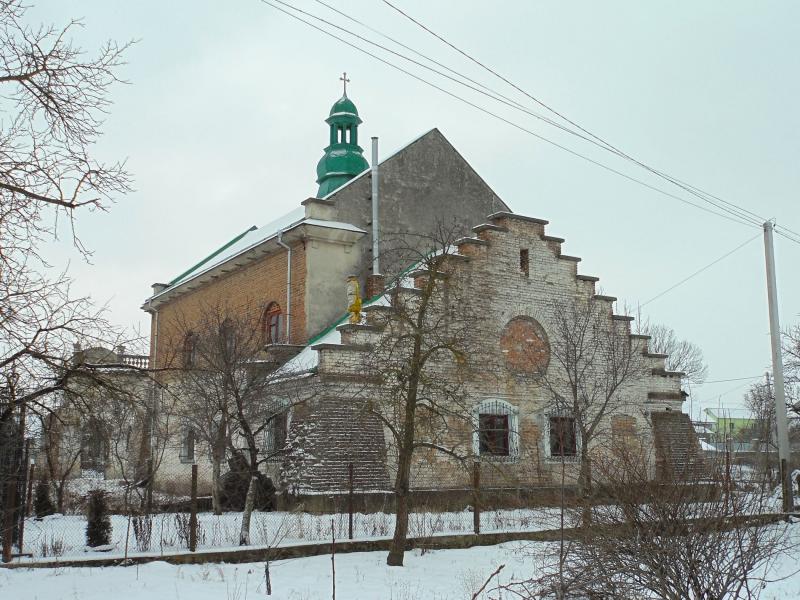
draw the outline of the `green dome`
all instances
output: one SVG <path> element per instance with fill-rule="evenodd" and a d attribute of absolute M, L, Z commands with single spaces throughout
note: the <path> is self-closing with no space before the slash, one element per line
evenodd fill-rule
<path fill-rule="evenodd" d="M 317 197 L 324 197 L 340 187 L 357 175 L 368 169 L 369 165 L 363 154 L 363 150 L 358 144 L 358 126 L 361 122 L 355 105 L 345 94 L 332 106 L 329 116 L 326 120 L 330 127 L 330 141 L 317 165 L 317 182 L 319 186 Z"/>
<path fill-rule="evenodd" d="M 344 94 L 332 107 L 330 111 L 330 117 L 348 115 L 358 117 L 358 112 L 354 103 Z"/>

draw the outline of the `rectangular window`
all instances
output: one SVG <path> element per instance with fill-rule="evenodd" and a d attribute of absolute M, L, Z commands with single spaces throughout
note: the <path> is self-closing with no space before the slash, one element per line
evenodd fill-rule
<path fill-rule="evenodd" d="M 510 452 L 509 439 L 509 415 L 479 414 L 479 452 L 481 455 L 502 456 L 509 456 Z"/>
<path fill-rule="evenodd" d="M 192 463 L 195 459 L 195 431 L 191 428 L 187 428 L 185 431 L 182 442 L 180 453 L 180 461 L 183 463 Z"/>
<path fill-rule="evenodd" d="M 525 276 L 529 276 L 529 249 L 525 248 L 526 249 L 520 249 L 520 270 Z"/>
<path fill-rule="evenodd" d="M 549 436 L 550 456 L 555 457 L 575 457 L 577 454 L 577 436 L 575 420 L 573 417 L 555 416 L 549 418 Z"/>
<path fill-rule="evenodd" d="M 81 441 L 80 465 L 82 470 L 103 472 L 105 470 L 107 453 L 107 445 L 103 435 L 101 426 L 95 422 L 91 422 L 83 427 Z"/>
<path fill-rule="evenodd" d="M 284 449 L 286 444 L 288 424 L 288 413 L 284 412 L 273 416 L 269 419 L 265 432 L 265 451 L 268 458 L 281 453 Z"/>

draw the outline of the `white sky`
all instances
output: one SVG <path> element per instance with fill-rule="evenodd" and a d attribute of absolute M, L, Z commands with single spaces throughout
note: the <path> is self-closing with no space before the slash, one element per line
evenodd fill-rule
<path fill-rule="evenodd" d="M 599 276 L 604 292 L 633 303 L 646 301 L 759 232 L 678 203 L 588 164 L 476 111 L 321 34 L 259 2 L 50 0 L 40 2 L 29 17 L 61 23 L 73 16 L 84 17 L 85 28 L 75 36 L 87 50 L 107 39 L 138 39 L 123 74 L 132 85 L 116 87 L 98 155 L 107 159 L 127 158 L 137 189 L 105 213 L 83 214 L 79 220 L 79 235 L 95 252 L 92 264 L 85 264 L 65 243 L 50 249 L 55 264 L 70 260 L 77 290 L 109 304 L 114 321 L 149 332 L 149 317 L 138 309 L 152 282 L 169 280 L 235 234 L 270 221 L 315 193 L 315 167 L 329 136 L 323 120 L 341 91 L 338 78 L 345 69 L 352 80 L 348 91 L 362 114 L 361 141 L 378 134 L 384 155 L 436 125 L 515 212 L 550 219 L 549 233 L 567 238 L 565 253 L 583 257 L 580 272 Z M 396 0 L 401 7 L 569 117 L 635 156 L 704 189 L 799 231 L 800 80 L 796 66 L 800 47 L 800 4 L 793 2 L 485 2 Z M 770 364 L 762 241 L 757 239 L 700 276 L 646 306 L 646 314 L 702 346 L 710 366 L 710 381 L 761 374 Z M 500 84 L 376 0 L 327 0 L 338 8 L 493 87 Z M 799 245 L 778 237 L 776 250 L 783 325 L 800 321 Z M 705 385 L 696 395 L 707 405 L 736 405 L 748 381 Z M 497 111 L 541 134 L 586 149 L 533 119 L 497 107 Z M 311 0 L 292 0 L 297 5 L 338 22 L 342 19 Z M 491 101 L 444 84 L 485 106 Z M 623 165 L 604 156 L 606 162 L 641 177 Z"/>

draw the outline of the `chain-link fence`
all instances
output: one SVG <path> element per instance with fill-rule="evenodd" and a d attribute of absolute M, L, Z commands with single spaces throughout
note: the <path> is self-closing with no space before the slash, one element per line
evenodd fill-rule
<path fill-rule="evenodd" d="M 242 525 L 247 495 L 248 475 L 229 468 L 219 476 L 217 498 L 212 492 L 214 475 L 209 464 L 158 465 L 136 482 L 111 476 L 89 458 L 68 478 L 57 483 L 46 478 L 44 469 L 31 468 L 33 478 L 16 488 L 21 493 L 6 506 L 5 515 L 14 514 L 18 530 L 25 533 L 12 538 L 13 554 L 25 560 L 72 560 L 84 557 L 105 558 L 141 555 L 163 555 L 189 551 L 227 550 L 239 548 L 244 538 L 250 547 L 271 547 L 337 540 L 389 539 L 394 534 L 396 498 L 391 490 L 360 489 L 353 484 L 359 481 L 359 463 L 349 463 L 342 485 L 324 492 L 290 494 L 277 492 L 266 474 L 254 479 L 253 509 L 249 528 L 243 533 Z M 409 537 L 422 539 L 444 535 L 537 530 L 553 526 L 557 509 L 542 504 L 558 504 L 552 489 L 481 487 L 481 465 L 471 463 L 434 483 L 421 478 L 409 494 Z"/>

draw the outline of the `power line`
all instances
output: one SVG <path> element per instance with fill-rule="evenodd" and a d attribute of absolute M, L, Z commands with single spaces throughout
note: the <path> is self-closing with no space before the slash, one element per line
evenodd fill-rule
<path fill-rule="evenodd" d="M 322 0 L 314 0 L 320 5 L 433 63 L 475 85 L 471 85 L 325 19 L 280 0 L 273 0 L 280 4 L 323 23 L 402 59 L 521 112 L 534 117 L 550 125 L 610 152 L 641 167 L 727 214 L 723 214 L 660 189 L 533 132 L 520 125 L 490 111 L 416 75 L 372 53 L 269 2 L 265 3 L 295 19 L 343 43 L 472 107 L 589 162 L 659 193 L 699 209 L 741 224 L 761 227 L 762 217 L 651 167 L 626 154 L 556 111 L 451 44 L 425 26 L 384 0 L 390 6 L 441 40 L 553 113 L 587 134 L 583 135 L 547 117 L 529 110 L 520 103 L 436 60 L 426 56 L 400 41 L 353 17 Z M 800 245 L 800 236 L 784 227 L 776 233 Z M 721 203 L 717 204 L 711 198 Z"/>
<path fill-rule="evenodd" d="M 723 211 L 728 212 L 754 225 L 761 225 L 763 219 L 745 210 L 731 204 L 732 209 L 718 204 L 708 198 L 713 198 L 725 204 L 730 204 L 723 200 L 653 168 L 632 157 L 569 119 L 497 73 L 465 53 L 434 32 L 393 5 L 389 2 L 385 2 L 404 16 L 477 64 L 516 89 L 538 104 L 586 134 L 579 133 L 552 120 L 530 111 L 518 103 L 504 96 L 496 90 L 479 83 L 433 59 L 428 58 L 406 45 L 335 8 L 320 0 L 315 0 L 346 18 L 367 28 L 413 52 L 474 83 L 509 101 L 503 103 L 544 121 L 549 124 L 614 154 L 637 165 Z M 388 51 L 409 60 L 396 52 Z M 493 99 L 499 101 L 495 96 L 488 94 Z M 283 4 L 282 0 L 276 0 Z"/>
<path fill-rule="evenodd" d="M 454 93 L 411 72 L 349 41 L 290 12 L 268 0 L 260 0 L 265 4 L 360 52 L 453 98 L 513 127 L 536 138 L 599 167 L 663 195 L 712 214 L 746 226 L 757 226 L 754 222 L 747 220 L 735 213 L 726 210 L 727 215 L 698 204 L 654 186 L 644 181 L 629 175 L 537 133 Z M 274 1 L 290 6 L 281 0 Z"/>
<path fill-rule="evenodd" d="M 388 6 L 419 27 L 469 60 L 526 96 L 541 106 L 579 129 L 619 155 L 628 159 L 649 171 L 689 191 L 693 191 L 695 195 L 718 207 L 710 198 L 718 201 L 729 207 L 729 211 L 750 222 L 759 225 L 763 223 L 766 219 L 749 210 L 721 198 L 651 167 L 626 154 L 605 140 L 594 134 L 537 98 L 525 90 L 458 47 L 398 7 L 388 0 L 381 0 Z M 800 234 L 794 234 L 798 237 L 792 241 L 800 243 Z"/>
<path fill-rule="evenodd" d="M 704 385 L 721 383 L 737 381 L 741 381 L 758 379 L 764 376 L 761 374 L 756 376 L 735 378 L 706 381 L 699 383 L 694 383 L 691 385 L 698 385 L 696 386 Z"/>
<path fill-rule="evenodd" d="M 653 297 L 640 305 L 641 308 L 654 301 L 700 274 L 729 256 L 753 241 L 761 236 L 760 232 L 759 234 L 747 240 L 705 266 Z"/>

